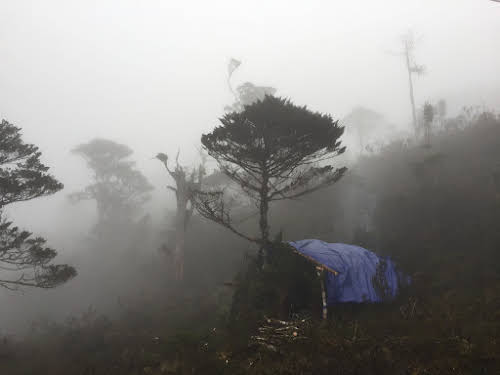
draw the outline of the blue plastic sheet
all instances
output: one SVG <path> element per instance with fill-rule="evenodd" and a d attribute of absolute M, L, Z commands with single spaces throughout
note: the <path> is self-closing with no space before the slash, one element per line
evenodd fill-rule
<path fill-rule="evenodd" d="M 312 259 L 318 263 L 338 272 L 337 276 L 328 271 L 326 284 L 328 305 L 350 302 L 380 302 L 385 298 L 395 297 L 399 288 L 401 279 L 392 260 L 385 257 L 380 257 L 374 253 L 361 247 L 340 243 L 327 243 L 321 240 L 309 239 L 289 243 L 300 253 Z M 384 292 L 374 284 L 374 278 L 379 267 L 379 276 L 384 275 L 385 281 L 378 276 L 377 280 L 383 280 L 383 288 Z M 379 266 L 381 260 L 383 263 Z"/>

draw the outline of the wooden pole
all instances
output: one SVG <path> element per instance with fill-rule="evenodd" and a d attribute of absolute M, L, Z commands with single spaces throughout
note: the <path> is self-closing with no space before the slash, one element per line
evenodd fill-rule
<path fill-rule="evenodd" d="M 320 281 L 322 298 L 322 316 L 323 320 L 327 321 L 327 309 L 326 292 L 324 283 L 325 277 L 325 272 L 323 268 L 324 267 L 316 267 L 317 275 Z"/>

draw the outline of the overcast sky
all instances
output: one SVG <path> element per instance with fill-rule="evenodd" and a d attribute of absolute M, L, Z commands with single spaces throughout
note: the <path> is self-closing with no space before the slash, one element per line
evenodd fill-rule
<path fill-rule="evenodd" d="M 193 160 L 201 133 L 213 128 L 231 96 L 226 85 L 227 61 L 232 56 L 244 62 L 234 77 L 234 83 L 248 81 L 276 87 L 280 95 L 341 118 L 356 106 L 361 105 L 380 111 L 400 126 L 408 125 L 410 118 L 406 73 L 402 58 L 392 54 L 400 49 L 400 36 L 411 28 L 421 37 L 416 50 L 417 61 L 427 66 L 427 76 L 416 79 L 417 104 L 444 97 L 453 109 L 462 104 L 482 104 L 500 109 L 500 4 L 487 0 L 409 0 L 359 1 L 279 0 L 226 1 L 82 0 L 0 0 L 0 116 L 22 127 L 26 139 L 40 146 L 51 169 L 71 190 L 82 182 L 83 163 L 68 154 L 71 148 L 96 136 L 108 137 L 131 146 L 136 152 L 135 157 L 148 176 L 161 173 L 161 165 L 150 158 L 159 151 L 174 153 L 181 146 L 185 160 Z"/>

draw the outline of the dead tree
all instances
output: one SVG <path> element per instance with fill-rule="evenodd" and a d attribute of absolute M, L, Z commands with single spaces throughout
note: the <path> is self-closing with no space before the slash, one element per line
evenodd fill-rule
<path fill-rule="evenodd" d="M 418 128 L 416 111 L 414 91 L 413 84 L 413 74 L 422 75 L 425 71 L 425 66 L 416 64 L 414 55 L 415 43 L 416 43 L 414 35 L 412 32 L 408 32 L 402 39 L 403 49 L 402 53 L 405 59 L 405 63 L 408 71 L 409 89 L 410 99 L 412 114 L 413 125 L 416 137 L 418 133 Z"/>
<path fill-rule="evenodd" d="M 175 168 L 171 169 L 168 164 L 168 156 L 163 153 L 157 154 L 156 158 L 162 162 L 166 169 L 169 175 L 173 178 L 175 185 L 169 185 L 166 187 L 175 193 L 176 199 L 175 232 L 175 245 L 174 249 L 168 249 L 165 245 L 163 248 L 167 251 L 172 254 L 176 281 L 182 281 L 184 277 L 184 260 L 185 240 L 187 228 L 193 213 L 194 207 L 193 199 L 196 192 L 200 190 L 203 178 L 205 174 L 204 162 L 204 158 L 199 166 L 191 170 L 179 164 L 179 151 L 175 160 Z"/>

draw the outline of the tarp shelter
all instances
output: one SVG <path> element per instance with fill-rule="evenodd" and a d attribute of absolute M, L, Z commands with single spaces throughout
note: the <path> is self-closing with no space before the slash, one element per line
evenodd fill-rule
<path fill-rule="evenodd" d="M 327 305 L 349 302 L 381 302 L 384 297 L 374 282 L 374 278 L 377 273 L 377 280 L 380 280 L 380 275 L 384 276 L 383 284 L 385 292 L 385 297 L 395 297 L 400 285 L 400 278 L 392 260 L 385 257 L 380 257 L 374 253 L 362 247 L 340 243 L 327 243 L 323 241 L 314 239 L 288 242 L 301 254 L 327 271 L 326 281 Z"/>

